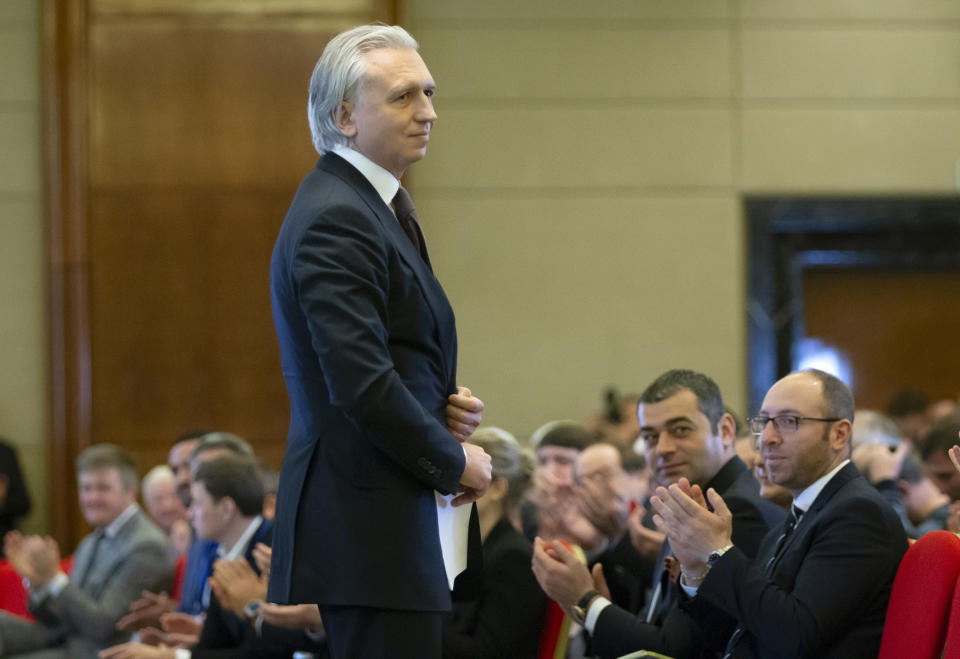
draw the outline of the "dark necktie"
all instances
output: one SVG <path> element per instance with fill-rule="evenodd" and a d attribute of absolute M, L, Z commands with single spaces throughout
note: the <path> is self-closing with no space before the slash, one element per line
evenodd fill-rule
<path fill-rule="evenodd" d="M 783 531 L 776 541 L 773 553 L 763 568 L 768 576 L 772 574 L 773 569 L 789 537 L 804 513 L 805 512 L 795 505 L 791 507 L 791 513 L 788 517 Z M 733 649 L 746 629 L 742 625 L 738 625 L 731 637 L 726 647 L 724 655 L 724 659 L 728 659 L 733 657 Z"/>
<path fill-rule="evenodd" d="M 432 269 L 421 229 L 417 219 L 413 203 L 409 194 L 401 185 L 394 198 L 392 204 L 399 223 L 425 263 Z"/>
<path fill-rule="evenodd" d="M 88 578 L 93 570 L 97 557 L 97 553 L 106 535 L 104 529 L 100 528 L 94 531 L 94 540 L 85 569 L 79 580 L 78 588 L 82 589 L 88 580 Z"/>

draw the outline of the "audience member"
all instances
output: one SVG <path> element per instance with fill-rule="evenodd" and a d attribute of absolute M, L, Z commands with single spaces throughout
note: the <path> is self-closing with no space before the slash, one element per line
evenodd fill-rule
<path fill-rule="evenodd" d="M 149 471 L 141 482 L 141 494 L 147 513 L 151 519 L 170 539 L 175 555 L 185 555 L 193 538 L 187 516 L 187 510 L 177 495 L 172 470 L 166 465 L 158 465 Z"/>
<path fill-rule="evenodd" d="M 534 486 L 530 494 L 530 499 L 521 510 L 524 534 L 531 540 L 536 536 L 560 539 L 591 549 L 601 541 L 601 535 L 583 516 L 578 505 L 575 483 L 576 465 L 580 452 L 594 441 L 584 426 L 572 421 L 552 421 L 540 427 L 533 433 L 530 443 L 536 454 L 537 465 L 534 474 Z"/>
<path fill-rule="evenodd" d="M 737 543 L 753 555 L 767 531 L 783 518 L 783 510 L 760 497 L 758 485 L 747 468 L 734 452 L 734 420 L 725 412 L 719 388 L 708 376 L 688 370 L 671 370 L 658 377 L 641 395 L 638 413 L 647 458 L 657 482 L 663 486 L 683 480 L 724 492 L 734 512 L 733 532 Z M 532 568 L 544 590 L 590 633 L 592 651 L 602 657 L 616 657 L 640 649 L 662 652 L 677 657 L 695 656 L 702 645 L 700 630 L 678 606 L 681 595 L 675 583 L 676 575 L 670 542 L 664 542 L 657 564 L 653 593 L 646 615 L 641 618 L 611 603 L 601 568 L 595 565 L 592 574 L 560 543 L 536 539 Z"/>
<path fill-rule="evenodd" d="M 38 622 L 34 623 L 0 612 L 0 652 L 8 656 L 44 650 L 42 657 L 95 658 L 99 649 L 124 640 L 128 635 L 115 630 L 116 623 L 143 589 L 169 588 L 174 573 L 167 538 L 147 517 L 136 503 L 138 478 L 133 461 L 120 447 L 108 444 L 96 444 L 82 452 L 76 461 L 80 506 L 86 521 L 96 529 L 81 541 L 74 555 L 74 567 L 70 577 L 59 570 L 60 552 L 55 540 L 36 536 L 24 537 L 14 530 L 6 536 L 5 547 L 8 559 L 28 585 L 29 607 Z"/>
<path fill-rule="evenodd" d="M 917 446 L 924 435 L 929 431 L 931 423 L 928 413 L 928 399 L 926 395 L 914 389 L 903 389 L 896 392 L 888 402 L 886 411 L 888 416 L 896 423 L 903 437 Z"/>
<path fill-rule="evenodd" d="M 960 501 L 960 475 L 954 467 L 948 454 L 948 450 L 956 443 L 960 429 L 960 415 L 950 415 L 939 420 L 920 441 L 920 452 L 928 475 L 941 491 L 949 497 L 951 501 Z"/>
<path fill-rule="evenodd" d="M 168 454 L 168 466 L 173 474 L 176 492 L 185 509 L 190 506 L 190 458 L 193 450 L 199 442 L 201 437 L 207 435 L 210 431 L 188 431 L 176 439 Z"/>
<path fill-rule="evenodd" d="M 765 466 L 758 450 L 757 436 L 752 433 L 747 424 L 738 427 L 735 449 L 738 456 L 751 470 L 760 487 L 760 495 L 773 503 L 786 510 L 790 508 L 793 498 L 792 494 L 784 488 L 771 482 L 767 476 Z"/>
<path fill-rule="evenodd" d="M 754 432 L 760 434 L 760 448 L 770 479 L 794 492 L 793 510 L 783 525 L 768 534 L 755 560 L 741 552 L 731 534 L 731 512 L 720 494 L 682 482 L 657 490 L 651 502 L 681 565 L 684 593 L 693 598 L 682 605 L 700 624 L 711 648 L 731 657 L 877 657 L 891 586 L 908 543 L 897 515 L 849 461 L 854 406 L 851 391 L 838 379 L 817 369 L 791 373 L 773 385 L 765 397 L 759 414 L 750 421 Z M 714 509 L 710 511 L 705 504 L 703 491 Z"/>
<path fill-rule="evenodd" d="M 118 622 L 118 630 L 135 631 L 148 627 L 159 628 L 161 615 L 176 611 L 192 616 L 200 615 L 206 610 L 210 592 L 207 579 L 211 576 L 218 547 L 217 542 L 195 537 L 188 550 L 186 569 L 181 598 L 179 605 L 164 592 L 144 592 L 141 598 L 130 604 L 130 612 Z M 192 485 L 192 473 L 200 463 L 229 455 L 252 456 L 253 452 L 248 443 L 237 435 L 221 432 L 209 432 L 200 438 L 180 439 L 171 451 L 178 450 L 187 442 L 194 443 L 187 460 L 188 468 L 186 473 L 188 492 L 185 498 L 190 501 L 190 489 Z M 182 469 L 177 461 L 177 468 L 172 468 L 177 478 L 178 495 L 182 486 Z"/>
<path fill-rule="evenodd" d="M 493 477 L 488 490 L 477 502 L 483 553 L 483 583 L 479 597 L 469 601 L 454 602 L 453 611 L 445 615 L 443 623 L 443 656 L 458 659 L 476 658 L 481 659 L 520 659 L 536 657 L 547 603 L 530 569 L 532 551 L 530 543 L 516 528 L 519 507 L 532 480 L 533 462 L 511 434 L 498 428 L 478 428 L 470 440 L 482 448 L 491 456 Z"/>
<path fill-rule="evenodd" d="M 14 530 L 18 519 L 28 514 L 31 506 L 29 495 L 24 480 L 15 448 L 5 440 L 0 439 L 0 538 L 4 537 L 10 531 Z M 0 559 L 4 556 L 0 549 Z"/>
<path fill-rule="evenodd" d="M 279 472 L 260 460 L 259 463 L 264 492 L 263 518 L 272 520 L 275 514 L 277 495 L 279 483 Z"/>
<path fill-rule="evenodd" d="M 259 575 L 253 553 L 256 543 L 270 543 L 271 522 L 262 518 L 263 492 L 258 465 L 252 457 L 227 454 L 198 463 L 193 473 L 190 515 L 198 537 L 218 543 L 217 559 L 226 563 L 240 559 Z M 102 652 L 102 658 L 147 659 L 203 659 L 207 657 L 255 657 L 270 656 L 276 652 L 263 645 L 250 624 L 223 607 L 215 594 L 210 594 L 208 609 L 197 641 L 188 652 L 167 647 L 153 647 L 140 643 L 126 643 Z M 262 581 L 256 599 L 261 600 L 266 596 L 266 582 Z"/>
<path fill-rule="evenodd" d="M 630 534 L 626 532 L 631 507 L 636 508 L 645 498 L 649 489 L 646 462 L 641 456 L 634 455 L 629 461 L 635 474 L 628 474 L 621 449 L 611 443 L 597 442 L 586 448 L 578 459 L 578 493 L 583 514 L 604 536 L 605 548 L 590 564 L 601 564 L 610 593 L 610 600 L 629 611 L 637 614 L 645 601 L 645 590 L 652 578 L 656 556 L 644 556 L 633 546 Z"/>

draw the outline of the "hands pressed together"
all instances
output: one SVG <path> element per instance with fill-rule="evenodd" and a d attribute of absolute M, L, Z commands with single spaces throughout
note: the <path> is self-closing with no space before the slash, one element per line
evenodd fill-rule
<path fill-rule="evenodd" d="M 60 553 L 56 541 L 49 537 L 43 537 L 35 535 L 23 536 L 19 531 L 11 531 L 4 537 L 4 552 L 7 559 L 20 576 L 28 579 L 33 587 L 41 586 L 55 577 L 59 571 Z"/>
<path fill-rule="evenodd" d="M 702 580 L 708 570 L 707 561 L 711 553 L 731 544 L 732 516 L 721 496 L 712 488 L 707 490 L 706 500 L 699 485 L 691 485 L 686 478 L 682 479 L 666 488 L 658 487 L 650 500 L 655 512 L 654 521 L 658 528 L 665 533 L 669 540 L 671 549 L 681 565 L 688 586 L 697 586 L 691 580 Z M 707 508 L 707 498 L 713 508 L 713 513 Z"/>

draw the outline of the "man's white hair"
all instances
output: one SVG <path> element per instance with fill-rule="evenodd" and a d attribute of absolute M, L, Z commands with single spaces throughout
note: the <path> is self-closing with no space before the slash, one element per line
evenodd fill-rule
<path fill-rule="evenodd" d="M 315 67 L 310 81 L 308 107 L 308 117 L 314 146 L 321 155 L 336 146 L 346 144 L 346 138 L 337 127 L 336 123 L 341 111 L 341 105 L 344 101 L 355 102 L 364 73 L 363 57 L 365 53 L 381 48 L 417 50 L 418 44 L 415 39 L 401 27 L 382 24 L 370 24 L 356 27 L 341 33 L 329 41 Z"/>
<path fill-rule="evenodd" d="M 166 465 L 157 465 L 148 472 L 142 480 L 142 495 L 145 502 L 148 499 L 154 485 L 162 480 L 169 480 L 173 483 L 174 477 L 172 470 Z"/>

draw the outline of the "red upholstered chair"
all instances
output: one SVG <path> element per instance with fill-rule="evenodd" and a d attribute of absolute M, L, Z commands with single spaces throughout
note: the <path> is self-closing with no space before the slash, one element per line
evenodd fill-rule
<path fill-rule="evenodd" d="M 955 592 L 960 570 L 960 536 L 946 531 L 934 531 L 923 536 L 908 549 L 897 571 L 887 612 L 881 645 L 879 659 L 900 659 L 907 656 L 913 659 L 940 659 L 943 653 L 951 610 L 951 603 L 957 600 Z M 960 629 L 953 629 L 956 636 Z"/>
<path fill-rule="evenodd" d="M 948 624 L 947 637 L 943 657 L 946 659 L 960 659 L 960 576 L 958 576 L 958 580 L 953 593 L 952 602 Z"/>

